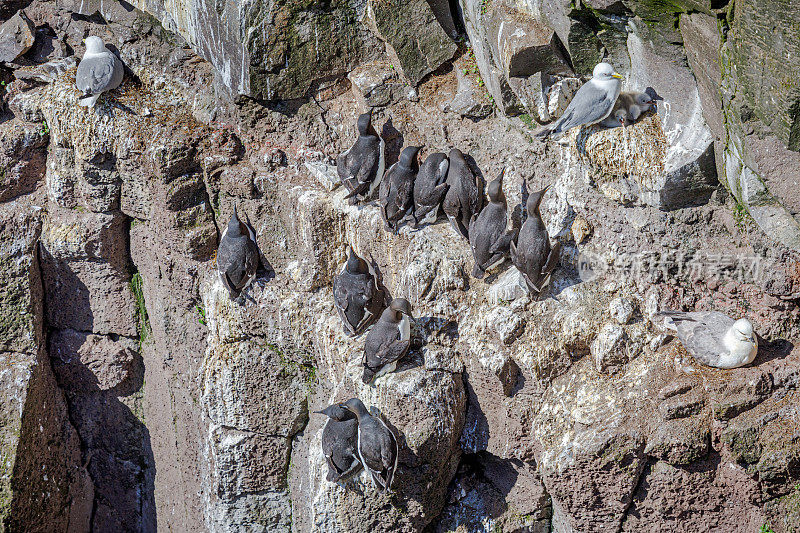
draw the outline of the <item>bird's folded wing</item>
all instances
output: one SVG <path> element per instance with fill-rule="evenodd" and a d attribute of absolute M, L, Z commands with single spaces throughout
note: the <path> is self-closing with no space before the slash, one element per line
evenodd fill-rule
<path fill-rule="evenodd" d="M 402 341 L 398 339 L 392 339 L 392 340 L 381 344 L 381 345 L 374 355 L 373 359 L 379 363 L 375 366 L 388 364 L 399 360 L 406 351 L 410 345 L 410 340 Z"/>
<path fill-rule="evenodd" d="M 412 194 L 414 181 L 413 180 L 402 180 L 401 184 L 398 184 L 396 197 L 395 198 L 395 204 L 397 208 L 402 210 L 406 208 L 408 200 L 412 199 L 413 193 Z"/>
<path fill-rule="evenodd" d="M 370 183 L 365 181 L 364 183 L 360 183 L 349 192 L 344 198 L 347 199 L 351 198 L 357 195 L 361 195 L 369 189 Z"/>
<path fill-rule="evenodd" d="M 507 231 L 507 230 L 492 244 L 489 250 L 489 254 L 504 253 L 508 253 L 510 248 L 511 243 L 513 242 L 516 236 L 517 232 L 516 230 Z"/>
<path fill-rule="evenodd" d="M 334 297 L 337 308 L 346 311 L 348 306 L 348 301 L 347 294 L 342 285 L 337 278 L 334 282 Z"/>
<path fill-rule="evenodd" d="M 560 131 L 565 131 L 573 127 L 596 122 L 608 115 L 613 107 L 614 102 L 611 99 L 612 94 L 595 87 L 592 83 L 587 83 L 579 89 L 564 115 L 563 119 L 559 124 Z"/>
<path fill-rule="evenodd" d="M 394 467 L 395 461 L 394 452 L 395 452 L 391 434 L 387 434 L 381 447 L 381 462 L 384 469 L 388 470 Z"/>
<path fill-rule="evenodd" d="M 96 94 L 104 91 L 108 89 L 114 77 L 117 59 L 112 53 L 108 52 L 83 59 L 80 63 L 76 75 L 76 85 L 79 90 L 87 94 Z"/>
<path fill-rule="evenodd" d="M 378 162 L 378 154 L 373 152 L 366 155 L 359 165 L 358 171 L 353 173 L 360 184 L 370 184 L 375 177 L 372 172 L 376 170 Z"/>
<path fill-rule="evenodd" d="M 259 251 L 257 246 L 255 242 L 249 239 L 247 253 L 245 259 L 245 271 L 249 277 L 255 274 L 258 268 L 259 262 Z"/>
<path fill-rule="evenodd" d="M 726 350 L 722 342 L 724 332 L 715 331 L 711 329 L 705 324 L 693 322 L 683 322 L 679 328 L 679 336 L 685 348 L 701 361 L 706 362 L 713 362 Z"/>
<path fill-rule="evenodd" d="M 440 203 L 448 191 L 450 186 L 445 182 L 436 186 L 433 190 L 430 197 L 435 203 L 430 205 L 432 205 Z"/>
<path fill-rule="evenodd" d="M 238 293 L 238 289 L 232 281 L 226 271 L 221 277 L 223 284 L 228 291 L 232 293 Z"/>

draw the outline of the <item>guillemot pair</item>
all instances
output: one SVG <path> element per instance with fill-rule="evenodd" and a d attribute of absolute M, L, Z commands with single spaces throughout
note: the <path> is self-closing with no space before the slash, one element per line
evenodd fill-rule
<path fill-rule="evenodd" d="M 363 402 L 355 397 L 342 403 L 334 404 L 318 412 L 329 417 L 322 434 L 322 449 L 328 465 L 328 481 L 340 483 L 346 481 L 359 472 L 363 466 L 369 473 L 375 487 L 384 492 L 390 490 L 397 468 L 399 453 L 397 438 L 381 418 L 370 414 Z"/>

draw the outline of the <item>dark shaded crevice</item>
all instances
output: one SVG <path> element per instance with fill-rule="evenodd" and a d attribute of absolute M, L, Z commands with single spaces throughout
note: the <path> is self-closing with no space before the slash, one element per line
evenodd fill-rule
<path fill-rule="evenodd" d="M 33 305 L 40 304 L 32 311 L 41 316 L 36 328 L 37 352 L 25 354 L 34 359 L 21 416 L 13 473 L 9 472 L 12 492 L 9 502 L 9 511 L 0 529 L 7 531 L 41 531 L 58 527 L 61 519 L 68 528 L 76 505 L 76 491 L 81 481 L 88 479 L 85 462 L 86 449 L 78 434 L 76 423 L 72 418 L 66 394 L 58 385 L 50 360 L 47 341 L 50 330 L 48 323 L 44 295 L 45 288 L 41 258 L 41 242 L 37 240 L 32 249 L 30 293 Z M 49 497 L 53 482 L 61 499 Z M 72 464 L 71 457 L 77 452 L 81 464 Z"/>
<path fill-rule="evenodd" d="M 463 14 L 459 0 L 449 0 L 450 11 L 456 30 L 461 38 L 465 40 L 468 40 Z"/>
<path fill-rule="evenodd" d="M 621 533 L 628 516 L 628 514 L 632 507 L 637 495 L 643 490 L 643 486 L 652 468 L 659 460 L 648 456 L 642 463 L 642 465 L 638 473 L 637 481 L 630 494 L 629 499 L 623 511 L 617 531 Z"/>
<path fill-rule="evenodd" d="M 132 371 L 122 382 L 110 389 L 102 390 L 97 382 L 66 384 L 59 382 L 58 369 L 54 367 L 53 348 L 54 335 L 63 331 L 75 331 L 84 335 L 97 335 L 91 330 L 77 330 L 70 328 L 53 328 L 47 322 L 48 285 L 42 276 L 42 299 L 44 332 L 43 341 L 55 386 L 64 399 L 66 417 L 75 433 L 76 443 L 80 450 L 80 465 L 73 465 L 75 471 L 80 466 L 81 477 L 72 481 L 90 485 L 92 497 L 90 510 L 87 496 L 84 516 L 88 521 L 87 525 L 71 524 L 72 530 L 79 531 L 88 526 L 88 531 L 155 531 L 155 514 L 146 517 L 145 503 L 148 498 L 153 499 L 153 479 L 147 487 L 147 478 L 154 467 L 149 441 L 149 432 L 120 398 L 142 389 L 144 376 L 141 354 L 137 351 Z M 124 339 L 136 340 L 133 336 L 110 333 L 101 335 L 115 342 Z M 57 304 L 75 306 L 88 305 L 88 301 L 71 301 Z M 125 232 L 125 245 L 129 250 L 129 232 Z M 85 374 L 93 376 L 92 371 L 84 367 Z M 39 262 L 39 271 L 44 270 Z M 132 264 L 128 256 L 128 266 Z"/>
<path fill-rule="evenodd" d="M 90 515 L 89 526 L 89 533 L 94 533 L 94 526 L 96 518 L 98 504 L 98 500 L 95 495 L 92 499 L 92 507 Z M 88 475 L 89 465 L 91 458 L 83 463 Z M 84 442 L 79 436 L 82 448 L 86 446 Z"/>

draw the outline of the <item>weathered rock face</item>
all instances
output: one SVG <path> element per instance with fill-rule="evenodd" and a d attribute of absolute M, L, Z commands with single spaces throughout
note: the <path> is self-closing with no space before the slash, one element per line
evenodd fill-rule
<path fill-rule="evenodd" d="M 81 444 L 69 415 L 63 392 L 57 386 L 48 360 L 45 335 L 41 275 L 37 259 L 37 243 L 41 229 L 43 212 L 30 197 L 0 205 L 0 311 L 3 318 L 0 324 L 0 376 L 4 391 L 1 402 L 3 423 L 0 433 L 3 459 L 0 481 L 0 513 L 3 519 L 3 529 L 11 531 L 65 531 L 71 526 L 87 531 L 91 519 L 93 486 L 81 457 Z"/>
<path fill-rule="evenodd" d="M 540 18 L 520 9 L 514 2 L 499 1 L 491 4 L 479 1 L 462 1 L 461 5 L 467 30 L 481 76 L 494 100 L 505 113 L 514 115 L 523 112 L 519 86 L 526 84 L 527 78 L 540 73 L 550 75 L 571 73 L 568 60 L 562 52 L 563 48 L 554 30 L 544 24 Z"/>
<path fill-rule="evenodd" d="M 792 7 L 677 2 L 666 7 L 636 0 L 561 2 L 153 2 L 128 2 L 0 2 L 7 19 L 24 7 L 37 35 L 32 47 L 0 72 L 5 113 L 0 119 L 0 348 L 2 471 L 0 477 L 0 520 L 7 531 L 363 532 L 584 531 L 793 531 L 800 519 L 800 395 L 800 308 L 800 258 L 797 251 L 793 91 L 777 65 L 784 50 L 793 62 Z M 504 171 L 511 227 L 522 225 L 526 194 L 550 185 L 540 208 L 550 237 L 561 242 L 560 264 L 542 297 L 529 296 L 517 271 L 507 262 L 475 280 L 469 246 L 444 222 L 387 234 L 376 205 L 350 206 L 330 164 L 356 138 L 355 119 L 368 107 L 392 164 L 404 145 L 424 145 L 421 156 L 459 146 L 484 182 Z M 360 378 L 365 337 L 347 338 L 333 306 L 332 281 L 343 265 L 345 243 L 374 263 L 388 292 L 413 303 L 412 347 L 396 371 L 365 385 Z M 365 472 L 342 486 L 327 481 L 319 408 L 357 396 L 396 433 L 399 445 L 398 471 L 390 494 L 378 492 Z M 535 141 L 531 127 L 557 118 L 604 51 L 625 78 L 624 89 L 653 90 L 659 107 L 627 128 L 575 130 L 559 144 Z M 659 309 L 713 309 L 752 320 L 759 335 L 760 354 L 749 367 L 727 370 L 703 368 L 663 330 Z M 214 249 L 234 206 L 253 224 L 262 256 L 257 280 L 240 303 L 230 300 L 215 271 Z M 91 111 L 76 105 L 75 58 L 86 35 L 100 34 L 124 59 L 130 76 Z M 781 14 L 774 33 L 765 33 L 765 14 Z M 742 63 L 751 56 L 763 58 L 763 72 Z"/>
<path fill-rule="evenodd" d="M 155 16 L 168 31 L 180 33 L 196 51 L 216 68 L 222 88 L 233 95 L 245 95 L 264 100 L 283 100 L 306 97 L 312 86 L 347 73 L 363 61 L 371 58 L 379 48 L 377 40 L 359 20 L 364 14 L 364 3 L 345 0 L 316 4 L 309 1 L 225 3 L 221 4 L 206 0 L 196 0 L 165 3 L 152 0 L 136 0 L 133 5 Z"/>
<path fill-rule="evenodd" d="M 784 245 L 796 250 L 800 247 L 800 224 L 797 219 L 798 207 L 796 188 L 792 186 L 800 172 L 800 145 L 796 139 L 797 121 L 796 82 L 786 78 L 786 73 L 798 67 L 793 51 L 800 45 L 796 33 L 789 25 L 789 19 L 783 18 L 788 6 L 781 4 L 762 9 L 750 2 L 735 6 L 732 23 L 719 53 L 722 81 L 721 88 L 726 135 L 720 157 L 723 161 L 725 178 L 732 193 L 765 232 Z M 762 44 L 766 32 L 780 44 L 781 52 Z M 756 73 L 749 66 L 755 57 L 764 65 L 764 70 Z M 773 27 L 765 22 L 773 16 L 783 21 Z"/>
<path fill-rule="evenodd" d="M 24 12 L 20 11 L 0 26 L 0 62 L 10 62 L 15 60 L 30 50 L 34 43 L 33 25 Z"/>
<path fill-rule="evenodd" d="M 416 86 L 428 74 L 436 70 L 443 64 L 453 58 L 457 47 L 440 24 L 428 3 L 422 0 L 400 1 L 379 1 L 370 1 L 369 8 L 374 21 L 376 34 L 387 44 L 387 51 L 392 59 L 396 59 L 397 66 L 411 85 Z"/>

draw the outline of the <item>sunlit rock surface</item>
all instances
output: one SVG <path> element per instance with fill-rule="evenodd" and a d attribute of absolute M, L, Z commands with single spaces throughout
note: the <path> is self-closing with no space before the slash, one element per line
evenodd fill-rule
<path fill-rule="evenodd" d="M 46 1 L 0 2 L 3 22 L 23 7 L 35 30 L 31 49 L 0 67 L 0 375 L 2 383 L 0 518 L 7 531 L 353 532 L 638 531 L 791 531 L 798 522 L 800 327 L 793 86 L 794 7 L 776 4 L 680 2 L 667 6 L 638 0 L 569 2 L 262 2 Z M 375 202 L 351 207 L 335 174 L 335 157 L 354 143 L 356 117 L 370 108 L 391 165 L 405 145 L 422 145 L 422 156 L 459 147 L 484 183 L 504 172 L 511 228 L 523 224 L 527 194 L 549 186 L 540 210 L 551 240 L 562 243 L 559 264 L 542 296 L 530 295 L 510 260 L 473 279 L 471 249 L 444 218 L 415 230 L 387 233 Z M 375 266 L 388 292 L 413 304 L 412 347 L 395 372 L 366 385 L 361 382 L 364 336 L 347 338 L 333 305 L 332 280 L 343 268 L 345 243 Z M 379 494 L 365 472 L 342 486 L 328 482 L 320 440 L 325 418 L 315 410 L 357 396 L 396 432 L 401 453 L 392 492 Z M 624 90 L 653 90 L 657 107 L 626 128 L 573 130 L 558 143 L 535 139 L 535 129 L 557 118 L 603 53 L 624 77 Z M 752 320 L 759 336 L 759 357 L 748 367 L 731 370 L 703 368 L 662 328 L 659 310 L 713 309 Z M 262 255 L 258 278 L 241 301 L 231 301 L 215 270 L 215 249 L 234 208 L 254 226 Z M 73 77 L 85 35 L 99 34 L 127 65 L 126 81 L 91 110 L 78 106 Z"/>

